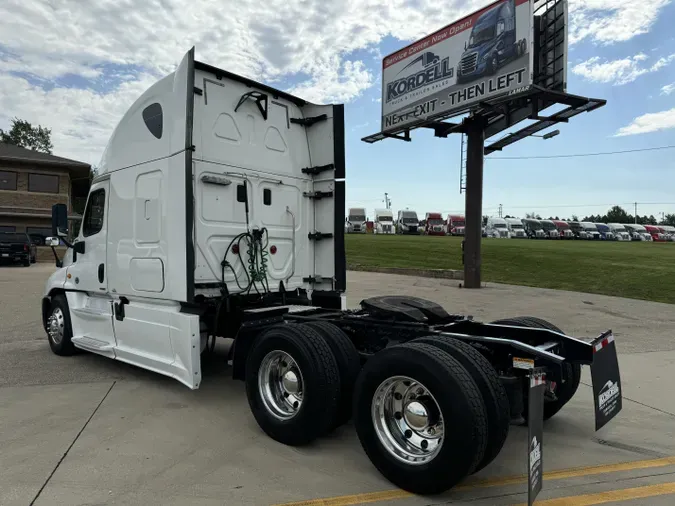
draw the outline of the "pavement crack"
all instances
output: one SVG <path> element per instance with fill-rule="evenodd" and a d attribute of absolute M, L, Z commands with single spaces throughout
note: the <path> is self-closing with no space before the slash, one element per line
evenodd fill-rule
<path fill-rule="evenodd" d="M 59 460 L 33 499 L 30 503 L 30 506 L 33 506 L 55 473 L 85 429 L 112 390 L 116 383 L 116 381 L 114 381 L 101 400 L 95 408 L 73 440 Z"/>
<path fill-rule="evenodd" d="M 622 398 L 627 401 L 635 403 L 642 406 L 659 412 L 668 415 L 672 417 L 675 417 L 675 413 L 673 413 L 661 409 L 641 402 L 624 396 Z M 592 388 L 592 385 L 590 385 L 582 381 L 580 383 L 588 387 Z"/>

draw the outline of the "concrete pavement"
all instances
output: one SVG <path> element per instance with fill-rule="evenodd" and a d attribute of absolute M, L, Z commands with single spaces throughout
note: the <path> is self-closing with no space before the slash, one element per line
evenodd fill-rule
<path fill-rule="evenodd" d="M 243 384 L 229 379 L 225 360 L 227 343 L 222 341 L 204 366 L 203 386 L 195 392 L 170 379 L 87 353 L 64 359 L 51 354 L 39 321 L 40 293 L 52 266 L 39 265 L 28 268 L 0 268 L 0 505 L 36 505 L 129 504 L 266 505 L 304 501 L 308 504 L 338 505 L 371 503 L 411 505 L 436 504 L 514 504 L 526 502 L 526 485 L 520 477 L 525 471 L 526 429 L 514 426 L 504 449 L 495 462 L 450 493 L 434 498 L 418 498 L 396 490 L 375 470 L 362 451 L 350 424 L 307 448 L 289 448 L 272 441 L 260 431 L 248 409 Z M 675 318 L 669 305 L 575 293 L 494 284 L 478 292 L 457 288 L 458 282 L 359 272 L 348 274 L 350 307 L 369 295 L 404 292 L 438 301 L 451 312 L 468 313 L 485 320 L 518 315 L 545 317 L 578 337 L 592 337 L 611 327 L 617 336 L 625 398 L 623 412 L 597 434 L 593 429 L 593 410 L 589 376 L 585 370 L 578 396 L 545 426 L 544 449 L 545 477 L 541 501 L 584 495 L 584 504 L 599 504 L 611 492 L 627 504 L 672 504 L 675 498 L 669 488 L 675 481 L 675 400 L 668 382 L 675 371 Z"/>

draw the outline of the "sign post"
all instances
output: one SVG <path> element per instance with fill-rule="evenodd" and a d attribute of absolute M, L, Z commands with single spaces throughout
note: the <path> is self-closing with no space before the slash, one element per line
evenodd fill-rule
<path fill-rule="evenodd" d="M 546 380 L 544 368 L 533 368 L 530 374 L 530 381 L 528 397 L 528 506 L 532 505 L 542 488 L 543 476 L 543 417 L 544 393 L 546 386 Z"/>

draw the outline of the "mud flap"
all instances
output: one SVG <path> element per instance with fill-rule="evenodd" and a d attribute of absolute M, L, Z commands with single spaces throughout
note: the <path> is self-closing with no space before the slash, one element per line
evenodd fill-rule
<path fill-rule="evenodd" d="M 591 372 L 593 387 L 595 411 L 595 431 L 599 430 L 618 414 L 622 408 L 622 395 L 620 375 L 615 341 L 611 329 L 598 337 L 591 343 L 593 347 L 593 361 L 591 365 Z"/>
<path fill-rule="evenodd" d="M 532 505 L 542 488 L 543 476 L 543 454 L 542 450 L 543 436 L 544 394 L 546 387 L 545 368 L 534 368 L 531 372 L 530 377 L 528 401 L 528 506 Z"/>

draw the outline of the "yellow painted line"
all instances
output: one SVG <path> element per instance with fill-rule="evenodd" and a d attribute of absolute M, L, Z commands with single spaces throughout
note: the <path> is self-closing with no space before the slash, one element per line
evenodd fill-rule
<path fill-rule="evenodd" d="M 578 477 L 626 471 L 645 469 L 675 465 L 675 456 L 663 458 L 620 463 L 567 469 L 544 473 L 544 482 L 554 480 L 568 479 Z M 308 500 L 281 504 L 275 506 L 346 506 L 404 499 L 414 495 L 401 489 L 391 490 Z M 451 491 L 457 492 L 492 487 L 525 484 L 528 479 L 527 475 L 521 475 L 508 477 L 477 480 L 466 484 L 453 487 Z"/>
<path fill-rule="evenodd" d="M 613 502 L 617 502 L 673 494 L 675 494 L 675 482 L 665 483 L 633 488 L 615 490 L 590 494 L 564 497 L 553 499 L 535 501 L 537 506 L 589 506 Z"/>

